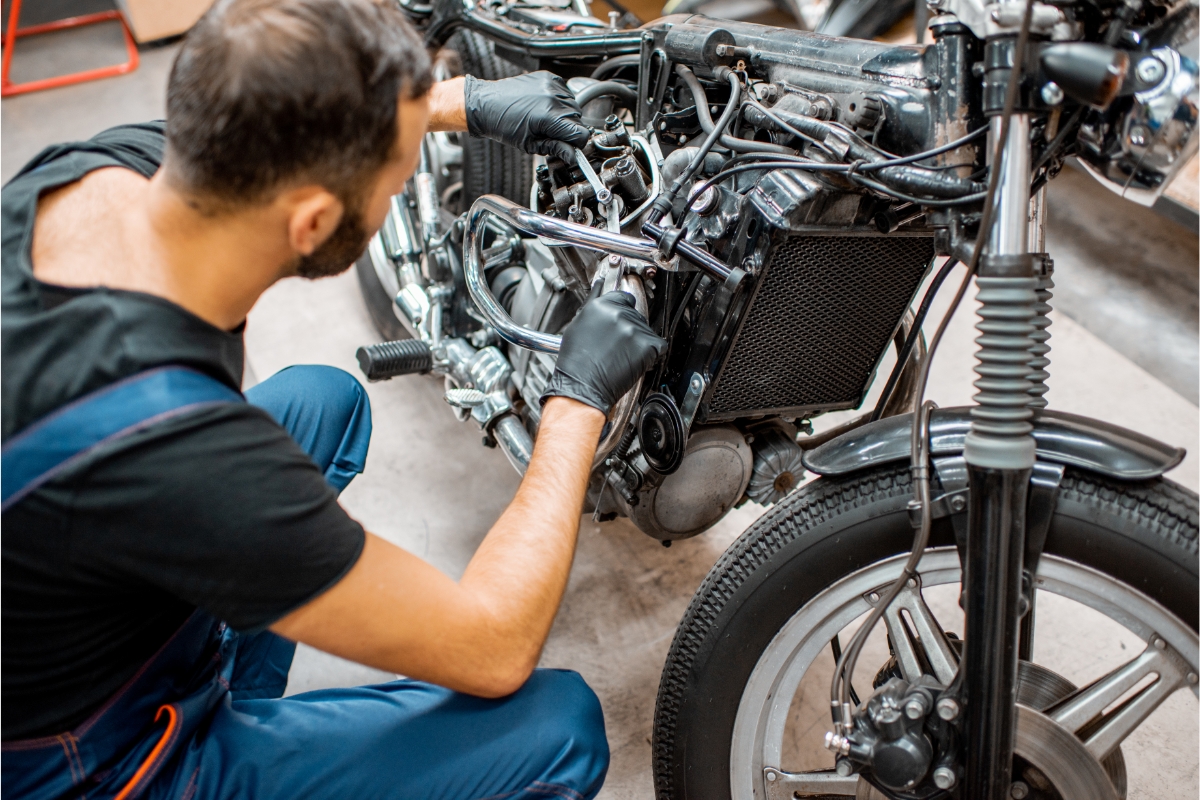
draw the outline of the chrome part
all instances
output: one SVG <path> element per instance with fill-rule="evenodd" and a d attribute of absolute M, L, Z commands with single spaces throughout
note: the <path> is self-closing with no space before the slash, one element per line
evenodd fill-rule
<path fill-rule="evenodd" d="M 988 244 L 988 253 L 995 255 L 1023 255 L 1029 252 L 1028 225 L 1028 216 L 1030 205 L 1030 186 L 1031 156 L 1029 142 L 1030 114 L 1012 114 L 1007 142 L 1002 160 L 996 211 Z M 993 117 L 989 137 L 994 149 L 999 140 L 1002 121 L 1000 117 Z"/>
<path fill-rule="evenodd" d="M 960 712 L 959 704 L 952 697 L 943 697 L 937 702 L 936 711 L 939 717 L 946 721 L 952 721 L 957 718 Z"/>
<path fill-rule="evenodd" d="M 581 149 L 574 148 L 576 163 L 593 189 L 597 201 L 602 205 L 608 204 L 612 198 L 612 193 L 604 184 L 594 170 Z"/>
<path fill-rule="evenodd" d="M 746 684 L 735 720 L 730 751 L 730 787 L 733 800 L 752 800 L 766 796 L 764 768 L 784 763 L 785 735 L 792 712 L 791 703 L 805 674 L 821 659 L 828 659 L 829 640 L 871 609 L 868 596 L 900 574 L 906 554 L 867 566 L 821 591 L 793 615 L 764 650 Z M 1195 673 L 1200 673 L 1200 640 L 1191 628 L 1143 593 L 1087 566 L 1045 553 L 1039 561 L 1036 588 L 1070 599 L 1100 612 L 1148 642 L 1156 635 Z M 1055 789 L 1073 791 L 1095 777 L 1099 764 L 1083 743 L 1050 720 L 1051 731 L 1037 719 L 1027 716 L 1023 705 L 1018 718 L 1017 753 L 1064 783 Z M 956 583 L 962 579 L 958 553 L 952 546 L 927 550 L 918 567 L 923 588 Z M 1094 795 L 1062 793 L 1064 800 L 1079 798 L 1115 798 L 1111 782 L 1106 790 Z M 934 707 L 942 719 L 953 719 L 957 713 L 944 698 Z M 1024 688 L 1030 670 L 1022 669 L 1020 694 L 1023 702 L 1028 698 Z M 1184 676 L 1184 686 L 1196 692 Z"/>
<path fill-rule="evenodd" d="M 524 475 L 528 467 L 533 451 L 533 444 L 532 439 L 520 419 L 512 415 L 502 416 L 496 423 L 492 432 L 497 442 L 508 459 L 519 474 Z"/>
<path fill-rule="evenodd" d="M 483 392 L 473 388 L 452 388 L 446 390 L 444 397 L 445 401 L 451 406 L 456 408 L 470 410 L 484 402 L 486 396 Z"/>
<path fill-rule="evenodd" d="M 957 782 L 957 777 L 955 773 L 950 767 L 937 767 L 933 772 L 933 781 L 936 787 L 943 790 L 950 790 Z"/>
<path fill-rule="evenodd" d="M 482 234 L 485 215 L 494 214 L 514 228 L 524 233 L 599 252 L 619 255 L 655 264 L 659 263 L 659 253 L 654 243 L 647 239 L 638 239 L 536 213 L 500 196 L 484 195 L 476 200 L 468 214 L 464 250 L 464 274 L 468 291 L 485 320 L 496 329 L 499 336 L 513 345 L 538 352 L 557 353 L 561 343 L 561 337 L 517 325 L 492 295 L 483 274 Z"/>
<path fill-rule="evenodd" d="M 630 141 L 643 151 L 651 176 L 651 184 L 649 196 L 630 213 L 621 219 L 621 227 L 625 226 L 636 219 L 647 210 L 662 191 L 663 179 L 660 165 L 663 160 L 656 139 L 649 139 L 639 134 L 630 134 Z"/>
<path fill-rule="evenodd" d="M 1147 72 L 1158 70 L 1146 62 L 1154 62 L 1161 66 L 1163 74 L 1158 83 L 1133 95 L 1132 107 L 1113 124 L 1094 126 L 1085 123 L 1079 134 L 1079 160 L 1093 176 L 1112 191 L 1145 206 L 1151 206 L 1197 150 L 1200 138 L 1197 133 L 1197 124 L 1200 119 L 1200 69 L 1195 61 L 1171 47 L 1157 47 L 1138 64 L 1139 76 L 1145 63 Z M 1188 4 L 1177 15 L 1191 15 L 1192 35 L 1195 35 L 1196 5 Z"/>
<path fill-rule="evenodd" d="M 1063 102 L 1065 95 L 1062 89 L 1057 83 L 1050 81 L 1043 86 L 1040 92 L 1042 98 L 1045 103 L 1050 106 L 1058 106 Z"/>

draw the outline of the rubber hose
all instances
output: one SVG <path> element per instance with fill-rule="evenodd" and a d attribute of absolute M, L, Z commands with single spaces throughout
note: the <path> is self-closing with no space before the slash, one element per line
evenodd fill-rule
<path fill-rule="evenodd" d="M 576 96 L 576 101 L 581 108 L 597 98 L 604 96 L 615 96 L 629 107 L 635 107 L 637 100 L 637 91 L 627 85 L 616 81 L 600 81 L 584 88 Z"/>
<path fill-rule="evenodd" d="M 613 57 L 604 61 L 594 69 L 590 77 L 600 80 L 609 72 L 628 66 L 640 65 L 641 57 L 639 53 L 631 54 Z"/>
<path fill-rule="evenodd" d="M 710 133 L 716 128 L 710 113 L 707 96 L 700 82 L 689 68 L 681 64 L 676 64 L 676 72 L 684 81 L 693 97 L 701 127 L 706 133 Z M 723 133 L 719 140 L 720 144 L 736 152 L 754 152 L 794 154 L 792 149 L 771 143 L 742 139 Z"/>

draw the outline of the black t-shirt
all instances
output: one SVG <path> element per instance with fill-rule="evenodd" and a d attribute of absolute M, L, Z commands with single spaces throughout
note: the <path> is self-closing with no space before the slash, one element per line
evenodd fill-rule
<path fill-rule="evenodd" d="M 2 739 L 21 739 L 67 731 L 85 719 L 135 673 L 198 606 L 241 631 L 258 631 L 322 592 L 345 574 L 360 555 L 365 533 L 344 511 L 314 463 L 268 414 L 246 403 L 230 403 L 183 415 L 113 444 L 30 495 L 3 515 L 1 595 Z M 4 441 L 47 413 L 102 386 L 159 365 L 176 364 L 199 370 L 237 389 L 244 357 L 241 330 L 222 331 L 162 298 L 130 291 L 54 287 L 34 279 L 30 256 L 38 195 L 102 167 L 123 166 L 149 178 L 159 168 L 164 144 L 162 122 L 110 129 L 87 141 L 48 148 L 29 164 L 0 193 L 2 273 L 2 431 Z"/>

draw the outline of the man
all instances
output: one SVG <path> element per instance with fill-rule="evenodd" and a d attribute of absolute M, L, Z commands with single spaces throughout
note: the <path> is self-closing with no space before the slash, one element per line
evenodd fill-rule
<path fill-rule="evenodd" d="M 363 466 L 371 416 L 361 386 L 341 370 L 291 367 L 239 396 L 244 318 L 262 292 L 282 277 L 335 275 L 356 259 L 412 171 L 425 130 L 466 130 L 547 154 L 587 140 L 577 106 L 560 80 L 542 72 L 489 84 L 467 78 L 430 86 L 429 60 L 394 4 L 369 0 L 220 0 L 184 41 L 170 77 L 167 123 L 114 129 L 85 142 L 49 148 L 3 190 L 3 797 L 506 798 L 591 798 L 602 783 L 608 752 L 597 699 L 575 673 L 534 669 L 567 581 L 588 473 L 607 410 L 657 358 L 663 345 L 620 292 L 589 301 L 569 328 L 546 397 L 537 445 L 521 488 L 457 582 L 357 525 L 338 505 L 336 495 Z M 410 678 L 381 686 L 316 692 L 280 700 L 296 641 Z"/>

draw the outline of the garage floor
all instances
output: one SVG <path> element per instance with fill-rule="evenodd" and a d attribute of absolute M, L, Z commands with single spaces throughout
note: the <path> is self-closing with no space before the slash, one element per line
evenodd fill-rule
<path fill-rule="evenodd" d="M 1058 262 L 1059 302 L 1054 317 L 1050 407 L 1100 417 L 1190 449 L 1189 457 L 1169 477 L 1197 489 L 1197 235 L 1105 193 L 1083 176 L 1067 173 L 1051 187 L 1050 248 Z M 750 505 L 736 511 L 710 532 L 666 550 L 622 520 L 600 525 L 584 520 L 572 581 L 541 663 L 579 670 L 601 695 L 614 758 L 603 798 L 651 798 L 649 740 L 658 678 L 676 623 L 709 567 L 763 509 Z M 369 386 L 376 427 L 367 471 L 342 495 L 346 508 L 368 528 L 457 576 L 518 485 L 516 476 L 500 453 L 480 447 L 478 431 L 453 419 L 434 380 L 410 378 Z M 7 100 L 0 107 L 3 138 L 0 171 L 5 181 L 45 144 L 89 136 L 109 125 L 163 116 L 163 91 L 175 46 L 143 50 L 140 69 L 129 76 Z M 327 363 L 355 372 L 354 349 L 375 339 L 352 274 L 319 282 L 287 281 L 269 291 L 252 312 L 246 336 L 250 363 L 259 379 L 293 363 Z M 1124 748 L 1137 798 L 1195 798 L 1198 791 L 1197 701 L 1185 693 L 1165 704 Z M 1038 660 L 1078 683 L 1093 679 L 1138 652 L 1143 645 L 1127 632 L 1068 603 L 1046 601 L 1038 618 Z M 19 42 L 13 78 L 26 79 L 120 59 L 120 37 L 113 26 Z M 952 323 L 933 372 L 930 395 L 943 406 L 965 404 L 971 396 L 972 308 L 964 307 Z M 391 677 L 302 647 L 292 671 L 288 692 L 384 680 Z M 953 603 L 935 604 L 950 628 L 953 620 Z M 817 704 L 811 708 L 816 732 L 826 712 Z"/>

